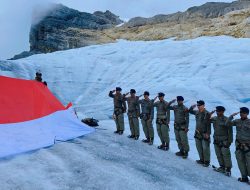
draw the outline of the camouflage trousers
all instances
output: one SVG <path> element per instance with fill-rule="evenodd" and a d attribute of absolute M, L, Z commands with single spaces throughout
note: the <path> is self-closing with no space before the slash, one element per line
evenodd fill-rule
<path fill-rule="evenodd" d="M 114 119 L 116 124 L 117 131 L 124 131 L 124 114 L 122 113 L 123 114 L 116 115 Z"/>
<path fill-rule="evenodd" d="M 230 145 L 226 145 L 226 142 L 225 144 L 221 143 L 220 144 L 218 143 L 214 143 L 215 152 L 220 166 L 227 168 L 232 168 L 231 154 L 230 149 Z"/>
<path fill-rule="evenodd" d="M 189 152 L 189 145 L 187 132 L 184 131 L 183 128 L 176 128 L 176 126 L 174 130 L 176 139 L 178 146 L 179 150 L 182 151 Z"/>
<path fill-rule="evenodd" d="M 157 129 L 158 135 L 163 145 L 165 143 L 166 143 L 168 147 L 170 143 L 169 132 L 169 126 L 167 122 L 167 119 L 165 118 L 157 118 L 156 122 L 157 126 Z"/>
<path fill-rule="evenodd" d="M 144 133 L 146 138 L 154 138 L 154 131 L 153 127 L 152 120 L 147 120 L 141 119 L 141 121 L 143 128 Z"/>
<path fill-rule="evenodd" d="M 200 135 L 198 135 L 196 134 L 195 138 L 196 146 L 199 156 L 200 160 L 208 162 L 210 162 L 210 140 L 208 140 L 202 139 L 204 138 Z"/>
<path fill-rule="evenodd" d="M 139 123 L 139 121 L 137 117 L 130 117 L 129 115 L 128 120 L 129 118 L 129 124 L 132 137 L 133 136 L 140 136 Z"/>
<path fill-rule="evenodd" d="M 236 148 L 235 155 L 236 155 L 236 158 L 240 172 L 243 178 L 248 177 L 246 176 L 250 176 L 250 150 L 246 151 L 248 150 L 244 150 L 238 149 Z M 238 144 L 236 141 L 236 147 L 238 146 Z"/>

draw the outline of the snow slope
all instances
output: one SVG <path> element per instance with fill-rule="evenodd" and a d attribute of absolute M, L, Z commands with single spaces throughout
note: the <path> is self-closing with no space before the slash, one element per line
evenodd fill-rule
<path fill-rule="evenodd" d="M 107 130 L 99 130 L 91 135 L 71 141 L 68 143 L 60 143 L 48 149 L 42 149 L 34 153 L 21 155 L 10 160 L 4 160 L 0 162 L 1 174 L 0 172 L 1 189 L 23 189 L 27 190 L 31 189 L 42 190 L 79 190 L 83 189 L 108 190 L 143 190 L 147 189 L 168 190 L 196 190 L 200 189 L 213 190 L 248 190 L 250 185 L 238 183 L 235 178 L 230 178 L 196 164 L 190 159 L 185 160 L 178 158 L 171 152 L 165 152 L 138 141 L 130 140 L 125 136 L 120 136 L 112 134 L 112 129 Z M 107 128 L 111 121 L 101 121 L 103 128 Z"/>
<path fill-rule="evenodd" d="M 160 91 L 166 92 L 166 100 L 170 100 L 179 95 L 183 95 L 187 106 L 191 105 L 199 99 L 205 100 L 207 109 L 212 111 L 218 104 L 227 107 L 226 116 L 237 111 L 242 106 L 250 107 L 250 39 L 237 39 L 221 36 L 223 37 L 204 37 L 193 40 L 181 41 L 166 40 L 151 42 L 130 42 L 121 40 L 112 44 L 100 45 L 42 55 L 36 55 L 25 59 L 0 63 L 0 74 L 10 76 L 30 79 L 34 78 L 35 71 L 40 70 L 43 74 L 43 79 L 47 81 L 49 87 L 60 100 L 65 103 L 72 101 L 80 116 L 93 116 L 99 119 L 107 120 L 103 125 L 109 129 L 108 133 L 100 130 L 100 142 L 92 142 L 91 146 L 97 147 L 104 142 L 112 144 L 112 138 L 116 138 L 111 132 L 114 128 L 114 124 L 111 118 L 113 106 L 112 101 L 106 94 L 117 86 L 121 86 L 125 93 L 134 87 L 140 95 L 147 89 L 152 94 L 151 99 Z M 132 187 L 129 183 L 135 183 L 138 187 L 142 187 L 140 180 L 127 180 L 126 174 L 135 179 L 140 173 L 133 173 L 134 169 L 133 161 L 136 157 L 131 157 L 131 162 L 125 154 L 130 154 L 128 150 L 123 150 L 124 146 L 134 145 L 132 149 L 134 156 L 146 158 L 143 152 L 152 151 L 156 156 L 149 155 L 148 161 L 152 162 L 152 158 L 164 159 L 160 164 L 155 159 L 156 165 L 164 164 L 164 173 L 159 177 L 155 177 L 156 172 L 146 179 L 151 179 L 149 186 L 157 183 L 158 178 L 164 186 L 169 183 L 164 180 L 171 179 L 170 187 L 180 189 L 182 184 L 174 181 L 179 177 L 187 187 L 200 189 L 208 185 L 211 190 L 217 188 L 202 181 L 201 186 L 197 186 L 198 177 L 192 177 L 203 172 L 205 177 L 214 182 L 220 181 L 225 185 L 233 185 L 228 189 L 244 189 L 244 185 L 235 182 L 235 178 L 227 178 L 213 173 L 207 174 L 210 170 L 196 166 L 193 161 L 183 161 L 173 156 L 173 152 L 178 151 L 172 129 L 171 132 L 171 153 L 161 153 L 153 147 L 141 148 L 145 145 L 139 142 L 131 142 L 123 136 L 121 144 L 117 141 L 115 152 L 121 150 L 116 154 L 111 154 L 116 158 L 108 165 L 95 157 L 99 153 L 76 145 L 73 149 L 67 150 L 68 144 L 60 144 L 61 149 L 54 148 L 42 150 L 34 155 L 21 156 L 10 161 L 1 162 L 4 172 L 7 166 L 19 170 L 14 162 L 21 162 L 34 158 L 34 165 L 37 159 L 43 162 L 43 158 L 48 153 L 52 155 L 60 167 L 64 166 L 64 162 L 72 162 L 60 154 L 67 155 L 66 151 L 73 152 L 72 157 L 81 156 L 77 162 L 91 168 L 91 163 L 86 164 L 85 161 L 92 155 L 93 162 L 100 166 L 97 173 L 111 167 L 107 175 L 101 176 L 107 180 L 109 185 L 117 185 L 116 180 L 124 180 L 128 183 L 124 187 Z M 198 158 L 193 136 L 194 132 L 195 118 L 191 116 L 189 137 L 191 146 L 190 159 L 193 160 Z M 128 160 L 128 172 L 115 168 L 113 172 L 111 165 L 117 163 L 122 165 Z M 235 146 L 232 146 L 233 168 L 233 175 L 238 177 L 239 173 L 234 155 Z M 63 178 L 73 171 L 67 167 L 65 173 L 61 170 L 53 177 Z M 192 176 L 179 169 L 179 161 L 185 163 L 186 170 L 192 170 Z M 145 166 L 141 165 L 138 169 L 143 170 L 146 176 L 153 171 L 153 165 L 149 170 L 145 170 Z M 212 164 L 217 164 L 213 147 L 211 143 Z M 46 172 L 46 167 L 40 166 L 41 173 Z M 36 175 L 36 179 L 45 180 L 42 175 Z M 108 156 L 112 151 L 112 146 L 107 148 Z M 85 179 L 85 183 L 91 186 L 92 181 Z M 119 173 L 119 177 L 112 182 L 116 176 L 115 170 Z M 129 128 L 127 123 L 126 128 L 126 134 L 129 134 Z M 196 175 L 192 168 L 199 168 Z M 156 144 L 160 142 L 156 133 Z M 138 162 L 145 162 L 148 160 L 139 159 Z M 100 148 L 101 153 L 107 151 Z M 140 152 L 135 147 L 143 149 Z M 173 120 L 170 127 L 173 129 Z M 170 160 L 165 162 L 165 157 Z M 156 188 L 161 189 L 160 185 Z"/>

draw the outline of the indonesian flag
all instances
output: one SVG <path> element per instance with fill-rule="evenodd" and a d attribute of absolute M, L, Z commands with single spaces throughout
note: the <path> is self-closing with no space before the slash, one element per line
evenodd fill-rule
<path fill-rule="evenodd" d="M 27 80 L 11 78 L 3 76 L 0 76 L 0 143 L 1 147 L 0 152 L 0 157 L 3 157 L 40 148 L 52 145 L 58 140 L 63 141 L 71 139 L 93 132 L 93 129 L 80 122 L 72 112 L 66 109 L 72 106 L 72 102 L 65 108 L 61 102 L 51 93 L 47 86 L 40 82 L 33 80 Z"/>

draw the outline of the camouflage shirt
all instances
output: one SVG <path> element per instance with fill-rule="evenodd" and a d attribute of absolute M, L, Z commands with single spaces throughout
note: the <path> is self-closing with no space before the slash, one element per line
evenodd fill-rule
<path fill-rule="evenodd" d="M 163 100 L 164 101 L 158 101 L 153 104 L 154 108 L 155 106 L 157 110 L 157 118 L 163 119 L 167 119 L 167 123 L 169 123 L 170 119 L 170 114 L 169 103 L 167 101 Z"/>
<path fill-rule="evenodd" d="M 149 100 L 143 99 L 141 101 L 140 99 L 138 103 L 141 105 L 141 113 L 144 114 L 148 114 L 150 119 L 153 120 L 154 116 L 154 113 L 153 100 Z"/>
<path fill-rule="evenodd" d="M 211 130 L 210 113 L 206 110 L 202 111 L 204 112 L 200 112 L 197 110 L 193 110 L 193 107 L 190 107 L 189 112 L 191 114 L 195 115 L 196 123 L 196 129 L 199 133 L 203 134 L 204 133 L 211 134 Z"/>
<path fill-rule="evenodd" d="M 175 124 L 180 125 L 184 125 L 186 129 L 187 127 L 188 129 L 189 123 L 189 111 L 187 107 L 183 105 L 175 105 L 173 106 L 169 106 L 170 110 L 174 110 L 175 120 L 174 119 L 175 123 Z"/>
<path fill-rule="evenodd" d="M 124 98 L 122 94 L 113 94 L 112 90 L 111 92 L 110 90 L 109 97 L 113 98 L 114 106 L 114 110 L 121 109 L 122 111 L 126 111 L 126 104 L 124 100 Z"/>
<path fill-rule="evenodd" d="M 140 98 L 136 96 L 134 97 L 124 97 L 124 101 L 127 101 L 128 105 L 128 115 L 134 115 L 136 116 L 140 114 L 139 104 L 138 99 Z"/>
<path fill-rule="evenodd" d="M 249 143 L 250 143 L 250 119 L 244 119 L 246 120 L 238 119 L 233 120 L 233 116 L 230 116 L 227 121 L 227 124 L 232 126 L 236 126 L 236 140 L 237 140 L 242 143 L 246 142 Z"/>
<path fill-rule="evenodd" d="M 227 125 L 226 123 L 228 119 L 228 117 L 224 116 L 221 117 L 215 116 L 210 119 L 210 120 L 213 125 L 214 131 L 214 133 L 213 138 L 218 141 L 222 141 L 227 140 L 231 143 L 233 142 L 233 133 L 232 126 Z"/>

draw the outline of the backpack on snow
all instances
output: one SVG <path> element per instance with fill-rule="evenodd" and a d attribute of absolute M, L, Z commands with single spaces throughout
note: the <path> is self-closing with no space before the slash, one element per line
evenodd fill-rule
<path fill-rule="evenodd" d="M 98 124 L 99 121 L 97 119 L 91 118 L 84 118 L 86 119 L 82 119 L 81 121 L 89 126 L 94 127 L 100 126 Z"/>

